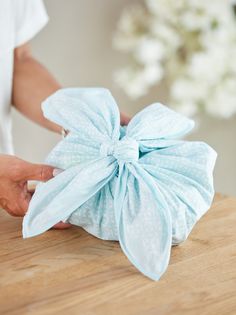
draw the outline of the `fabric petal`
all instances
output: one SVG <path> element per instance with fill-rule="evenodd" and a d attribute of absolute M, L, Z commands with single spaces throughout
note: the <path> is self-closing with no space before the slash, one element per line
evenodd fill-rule
<path fill-rule="evenodd" d="M 70 133 L 56 145 L 49 154 L 45 161 L 46 164 L 51 165 L 64 170 L 71 167 L 90 161 L 95 160 L 99 157 L 100 153 L 100 143 L 91 143 L 85 142 L 81 139 L 79 135 L 74 133 Z"/>
<path fill-rule="evenodd" d="M 124 166 L 119 177 L 119 182 L 116 190 L 114 203 L 120 244 L 122 249 L 131 262 L 145 275 L 154 280 L 158 280 L 165 271 L 168 265 L 171 247 L 171 219 L 165 202 L 159 195 L 159 191 L 157 186 L 150 176 L 137 165 L 128 164 L 128 166 Z"/>
<path fill-rule="evenodd" d="M 135 139 L 140 142 L 141 147 L 147 147 L 152 146 L 157 147 L 158 145 L 157 140 L 169 139 L 167 140 L 178 138 L 188 133 L 192 129 L 194 125 L 193 121 L 189 119 L 159 103 L 154 103 L 144 109 L 134 116 L 128 125 L 127 130 L 127 136 Z"/>
<path fill-rule="evenodd" d="M 116 103 L 109 90 L 102 88 L 69 88 L 67 89 L 62 89 L 56 92 L 43 102 L 42 107 L 44 116 L 50 120 L 58 124 L 66 129 L 79 135 L 81 140 L 85 143 L 93 145 L 94 144 L 103 142 L 111 139 L 115 140 L 119 139 L 120 119 L 119 111 Z"/>
<path fill-rule="evenodd" d="M 115 218 L 114 207 L 114 190 L 116 185 L 117 179 L 115 175 L 113 179 L 112 177 L 109 182 L 103 187 L 93 196 L 89 200 L 82 204 L 78 210 L 73 212 L 71 216 L 68 218 L 68 222 L 81 227 L 91 234 L 101 239 L 106 240 L 114 240 L 118 241 L 118 237 Z"/>
<path fill-rule="evenodd" d="M 216 158 L 216 152 L 206 144 L 202 142 L 180 142 L 177 145 L 148 153 L 141 158 L 140 162 L 145 170 L 151 175 L 156 182 L 163 197 L 167 202 L 172 215 L 173 237 L 174 243 L 180 243 L 186 239 L 194 225 L 209 208 L 212 202 L 214 196 L 213 177 L 213 170 Z"/>
<path fill-rule="evenodd" d="M 63 172 L 54 178 L 45 183 L 42 183 L 38 186 L 30 204 L 29 209 L 23 221 L 23 237 L 29 237 L 34 236 L 44 232 L 57 223 L 66 219 L 85 202 L 104 186 L 115 174 L 117 168 L 117 164 L 114 158 L 108 157 L 91 162 L 82 166 L 73 167 Z"/>

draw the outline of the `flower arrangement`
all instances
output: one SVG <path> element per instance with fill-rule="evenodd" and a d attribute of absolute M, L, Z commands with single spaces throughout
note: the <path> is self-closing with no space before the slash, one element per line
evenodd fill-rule
<path fill-rule="evenodd" d="M 130 58 L 129 65 L 115 72 L 115 80 L 131 98 L 136 99 L 146 94 L 151 87 L 163 82 L 167 87 L 169 102 L 170 106 L 190 116 L 202 111 L 214 116 L 228 118 L 236 113 L 236 22 L 232 1 L 226 0 L 145 0 L 144 6 L 134 5 L 124 11 L 118 23 L 118 27 L 114 39 L 114 47 L 128 54 Z"/>

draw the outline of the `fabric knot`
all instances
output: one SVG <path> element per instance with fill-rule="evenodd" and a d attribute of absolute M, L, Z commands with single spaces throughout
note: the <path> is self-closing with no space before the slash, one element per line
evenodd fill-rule
<path fill-rule="evenodd" d="M 112 156 L 116 158 L 117 160 L 125 162 L 129 162 L 138 161 L 139 157 L 139 145 L 137 141 L 131 138 L 129 138 L 125 136 L 120 140 L 113 143 L 105 143 L 101 145 L 100 150 L 100 154 L 103 156 Z"/>

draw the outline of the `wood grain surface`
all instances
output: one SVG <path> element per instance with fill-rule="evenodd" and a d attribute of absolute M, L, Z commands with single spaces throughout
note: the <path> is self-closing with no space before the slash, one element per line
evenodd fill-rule
<path fill-rule="evenodd" d="M 111 315 L 115 314 L 130 315 L 164 315 L 169 314 L 180 315 L 191 314 L 205 315 L 219 315 L 236 314 L 236 199 L 217 195 L 211 209 L 196 225 L 187 241 L 180 246 L 173 248 L 169 268 L 159 282 L 155 282 L 145 277 L 134 268 L 123 254 L 117 242 L 102 241 L 75 227 L 69 230 L 60 231 L 52 230 L 38 237 L 23 240 L 21 234 L 21 220 L 8 216 L 4 211 L 0 209 L 0 314 L 44 314 L 54 314 Z"/>

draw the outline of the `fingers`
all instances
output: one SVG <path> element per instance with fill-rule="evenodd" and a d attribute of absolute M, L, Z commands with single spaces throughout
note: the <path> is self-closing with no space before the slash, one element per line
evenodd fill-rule
<path fill-rule="evenodd" d="M 53 173 L 54 169 L 54 167 L 42 164 L 37 164 L 29 163 L 25 162 L 25 164 L 23 168 L 24 172 L 23 171 L 23 176 L 22 180 L 34 180 L 41 181 L 45 182 L 54 177 Z"/>
<path fill-rule="evenodd" d="M 24 161 L 16 157 L 12 156 L 4 156 L 0 155 L 0 206 L 4 209 L 10 214 L 14 216 L 24 216 L 28 208 L 33 192 L 28 191 L 27 182 L 30 180 L 47 181 L 53 177 L 54 167 L 46 165 L 40 164 L 35 164 Z"/>
<path fill-rule="evenodd" d="M 53 173 L 54 167 L 48 165 L 40 164 L 36 164 L 28 162 L 13 156 L 1 156 L 0 163 L 1 168 L 0 169 L 4 173 L 0 177 L 5 178 L 9 178 L 12 182 L 16 182 L 32 180 L 43 181 L 47 181 L 53 177 Z M 0 174 L 1 175 L 1 171 Z"/>
<path fill-rule="evenodd" d="M 121 125 L 128 125 L 128 124 L 131 119 L 131 118 L 124 114 L 122 112 L 120 117 L 121 121 Z"/>
<path fill-rule="evenodd" d="M 4 203 L 1 201 L 0 203 L 2 208 L 6 211 L 12 216 L 17 217 L 23 217 L 26 213 L 28 208 L 29 202 L 30 201 L 25 200 L 25 201 L 17 203 L 13 201 L 14 202 L 8 202 Z"/>
<path fill-rule="evenodd" d="M 66 223 L 60 222 L 53 226 L 53 229 L 58 229 L 59 230 L 63 229 L 67 229 L 71 227 L 72 225 L 70 223 Z"/>

